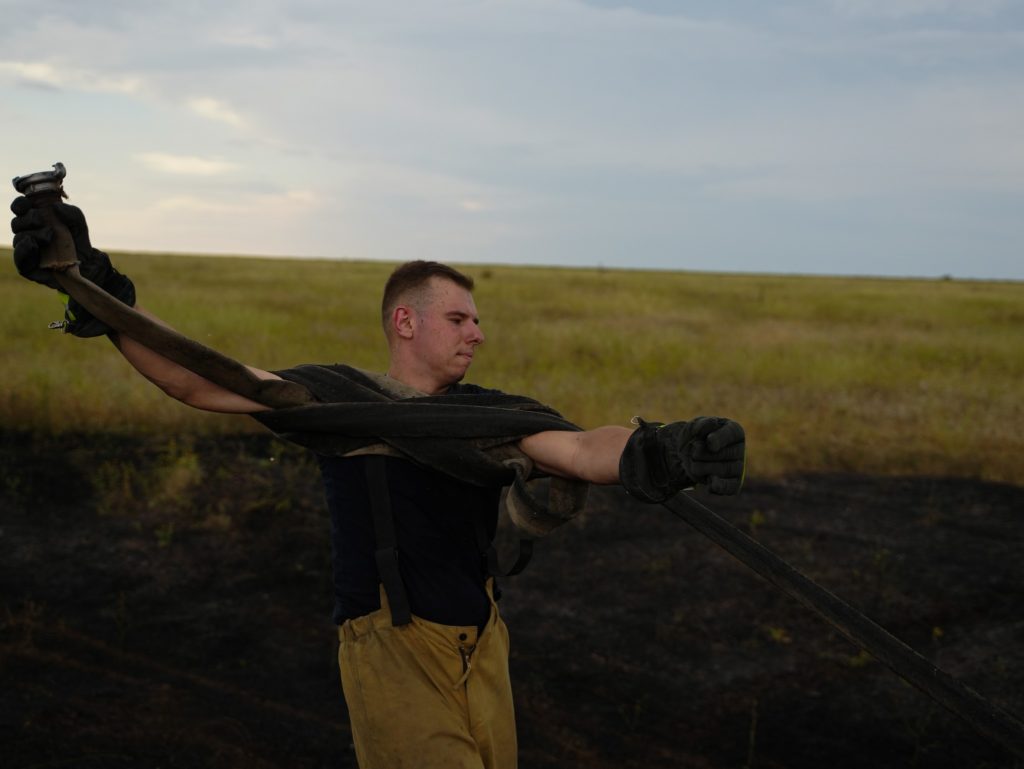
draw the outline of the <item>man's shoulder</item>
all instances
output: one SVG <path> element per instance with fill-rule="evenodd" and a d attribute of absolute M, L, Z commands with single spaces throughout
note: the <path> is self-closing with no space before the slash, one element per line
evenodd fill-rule
<path fill-rule="evenodd" d="M 369 373 L 345 364 L 303 364 L 286 369 L 276 370 L 272 372 L 284 379 L 304 385 L 318 401 L 327 402 L 371 400 L 375 399 L 371 393 L 379 393 L 382 389 L 378 378 Z"/>

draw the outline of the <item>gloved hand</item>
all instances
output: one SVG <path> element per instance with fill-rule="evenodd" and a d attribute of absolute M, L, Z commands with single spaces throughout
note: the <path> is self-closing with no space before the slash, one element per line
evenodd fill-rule
<path fill-rule="evenodd" d="M 52 207 L 57 219 L 67 226 L 74 242 L 80 274 L 129 306 L 135 306 L 135 287 L 130 279 L 113 268 L 107 254 L 92 247 L 85 217 L 78 207 L 58 202 Z M 40 268 L 39 263 L 44 249 L 54 238 L 53 227 L 45 223 L 39 213 L 23 195 L 12 201 L 11 209 L 15 216 L 11 223 L 16 268 L 23 277 L 55 289 L 60 289 L 52 270 Z M 68 297 L 64 330 L 79 337 L 91 337 L 107 333 L 112 330 L 104 323 L 95 318 L 73 298 Z"/>
<path fill-rule="evenodd" d="M 53 240 L 53 229 L 43 222 L 38 209 L 34 208 L 25 196 L 19 196 L 12 202 L 10 207 L 15 216 L 11 221 L 11 229 L 14 234 L 13 241 L 13 255 L 16 268 L 23 277 L 54 289 L 60 288 L 53 276 L 53 271 L 40 268 L 39 263 L 43 248 Z"/>
<path fill-rule="evenodd" d="M 743 483 L 745 464 L 745 433 L 737 422 L 722 417 L 698 417 L 689 422 L 649 423 L 641 419 L 637 430 L 631 435 L 620 459 L 620 481 L 630 494 L 646 502 L 662 502 L 682 489 L 697 485 L 706 485 L 712 494 L 737 494 Z"/>

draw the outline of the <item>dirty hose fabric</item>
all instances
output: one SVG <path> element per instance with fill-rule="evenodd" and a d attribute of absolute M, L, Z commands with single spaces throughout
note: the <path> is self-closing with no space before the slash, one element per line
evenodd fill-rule
<path fill-rule="evenodd" d="M 254 414 L 255 418 L 281 438 L 332 457 L 362 453 L 386 453 L 404 457 L 468 483 L 481 486 L 512 486 L 508 501 L 510 515 L 523 534 L 538 538 L 578 513 L 585 503 L 587 484 L 551 478 L 544 500 L 530 461 L 515 445 L 521 438 L 544 430 L 580 430 L 552 409 L 532 399 L 490 391 L 476 393 L 428 396 L 387 377 L 341 365 L 306 365 L 275 372 L 285 380 L 304 386 L 319 402 Z"/>

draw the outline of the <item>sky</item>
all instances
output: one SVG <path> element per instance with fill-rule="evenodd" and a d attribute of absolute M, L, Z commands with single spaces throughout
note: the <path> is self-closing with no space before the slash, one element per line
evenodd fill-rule
<path fill-rule="evenodd" d="M 622 267 L 735 272 L 1024 279 L 1024 0 L 753 0 L 674 2 L 670 0 L 206 0 L 51 0 L 44 4 L 0 0 L 0 164 L 10 177 L 67 165 L 66 191 L 89 219 L 94 244 L 103 249 L 363 259 Z"/>

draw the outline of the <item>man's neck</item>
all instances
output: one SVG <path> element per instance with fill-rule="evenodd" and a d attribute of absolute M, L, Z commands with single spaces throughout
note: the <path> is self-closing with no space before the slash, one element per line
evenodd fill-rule
<path fill-rule="evenodd" d="M 385 376 L 426 395 L 440 395 L 446 393 L 451 388 L 451 383 L 445 384 L 438 384 L 434 379 L 427 377 L 418 377 L 408 372 L 404 372 L 393 365 L 385 372 Z"/>

